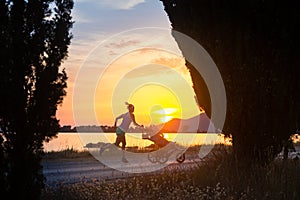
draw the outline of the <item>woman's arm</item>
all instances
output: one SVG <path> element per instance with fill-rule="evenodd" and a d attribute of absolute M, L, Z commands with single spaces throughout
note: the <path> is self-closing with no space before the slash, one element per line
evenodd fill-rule
<path fill-rule="evenodd" d="M 144 126 L 138 124 L 135 119 L 135 115 L 132 113 L 130 114 L 133 124 L 134 122 L 134 125 L 142 127 Z"/>
<path fill-rule="evenodd" d="M 123 114 L 119 115 L 118 117 L 116 117 L 114 125 L 115 128 L 117 124 L 117 121 L 123 117 Z"/>

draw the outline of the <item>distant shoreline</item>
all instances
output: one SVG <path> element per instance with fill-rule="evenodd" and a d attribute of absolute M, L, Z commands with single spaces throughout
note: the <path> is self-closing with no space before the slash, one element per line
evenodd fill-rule
<path fill-rule="evenodd" d="M 103 132 L 99 131 L 60 131 L 57 133 L 116 133 L 114 132 L 105 132 L 101 131 Z M 173 134 L 182 133 L 191 133 L 206 134 L 215 134 L 217 133 L 203 132 L 162 132 L 165 133 Z M 139 131 L 135 131 L 137 132 L 126 132 L 129 133 L 142 133 Z M 222 133 L 218 133 L 216 134 L 220 134 Z"/>

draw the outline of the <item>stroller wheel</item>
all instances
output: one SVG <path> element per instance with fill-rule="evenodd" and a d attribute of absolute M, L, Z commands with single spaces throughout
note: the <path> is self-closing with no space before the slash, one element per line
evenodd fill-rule
<path fill-rule="evenodd" d="M 159 163 L 161 163 L 162 164 L 167 162 L 168 158 L 169 157 L 167 157 L 163 155 L 164 156 L 159 156 L 159 161 L 158 159 Z"/>
<path fill-rule="evenodd" d="M 150 153 L 152 152 L 148 153 L 148 160 L 153 163 L 156 163 L 157 162 L 157 158 L 155 153 Z"/>
<path fill-rule="evenodd" d="M 180 152 L 176 157 L 176 161 L 179 163 L 183 163 L 185 160 L 185 154 L 183 153 L 181 154 Z"/>

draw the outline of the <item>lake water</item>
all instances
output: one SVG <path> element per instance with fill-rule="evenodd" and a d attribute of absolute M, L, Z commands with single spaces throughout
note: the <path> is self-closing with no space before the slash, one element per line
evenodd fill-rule
<path fill-rule="evenodd" d="M 103 143 L 115 143 L 116 133 L 58 133 L 58 137 L 53 139 L 49 142 L 44 144 L 44 148 L 45 152 L 56 151 L 60 151 L 72 148 L 75 150 L 82 151 L 87 149 L 85 146 L 88 144 L 96 144 L 100 142 Z M 169 134 L 164 134 L 166 139 L 177 143 L 182 145 L 189 146 L 195 145 L 210 144 L 223 143 L 230 144 L 223 136 L 217 134 L 211 133 L 205 134 L 199 133 L 195 134 L 191 133 L 167 133 Z M 142 133 L 126 133 L 126 137 L 127 147 L 131 147 L 136 146 L 142 148 L 153 144 L 153 142 L 146 139 L 142 139 Z"/>

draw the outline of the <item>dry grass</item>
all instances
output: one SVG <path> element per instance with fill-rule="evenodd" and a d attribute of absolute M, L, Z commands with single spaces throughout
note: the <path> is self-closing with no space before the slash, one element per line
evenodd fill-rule
<path fill-rule="evenodd" d="M 254 199 L 263 200 L 293 200 L 300 199 L 300 160 L 276 160 L 267 166 L 253 165 L 245 169 L 240 169 L 233 163 L 231 151 L 229 147 L 219 146 L 219 148 L 210 155 L 209 159 L 204 160 L 202 164 L 190 170 L 173 172 L 167 171 L 158 175 L 145 175 L 137 177 L 117 180 L 100 182 L 96 180 L 89 182 L 85 182 L 67 185 L 63 183 L 55 188 L 45 188 L 42 195 L 42 199 L 48 200 L 63 199 L 87 199 L 91 200 L 98 199 L 178 199 L 233 200 L 250 200 Z M 197 147 L 193 147 L 188 151 L 197 151 Z"/>
<path fill-rule="evenodd" d="M 45 153 L 45 155 L 43 157 L 44 160 L 64 159 L 84 158 L 89 158 L 93 156 L 87 150 L 85 151 L 79 151 L 72 149 L 74 148 L 69 148 L 71 149 L 68 149 L 60 151 L 53 151 Z"/>

